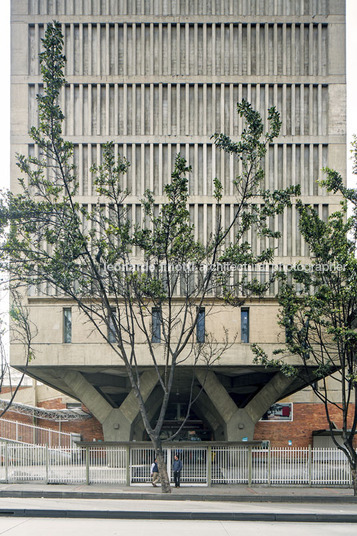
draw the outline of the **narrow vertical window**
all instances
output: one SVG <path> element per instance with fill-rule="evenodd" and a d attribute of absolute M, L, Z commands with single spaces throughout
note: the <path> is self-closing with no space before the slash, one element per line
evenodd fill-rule
<path fill-rule="evenodd" d="M 63 339 L 64 343 L 71 343 L 72 341 L 72 312 L 71 308 L 64 308 L 63 311 Z"/>
<path fill-rule="evenodd" d="M 200 308 L 198 312 L 198 315 L 196 329 L 196 341 L 199 343 L 204 343 L 205 341 L 205 310 L 204 308 Z"/>
<path fill-rule="evenodd" d="M 245 343 L 249 343 L 249 309 L 241 309 L 241 342 Z"/>
<path fill-rule="evenodd" d="M 152 311 L 152 342 L 155 343 L 160 343 L 161 341 L 161 310 L 158 308 L 153 308 Z"/>
<path fill-rule="evenodd" d="M 112 309 L 111 312 L 111 314 L 109 318 L 108 331 L 108 341 L 111 343 L 115 343 L 116 341 L 116 332 L 114 323 L 116 319 L 116 309 Z"/>

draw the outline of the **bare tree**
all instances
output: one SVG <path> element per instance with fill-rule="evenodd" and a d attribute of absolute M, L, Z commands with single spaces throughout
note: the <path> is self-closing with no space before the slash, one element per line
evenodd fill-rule
<path fill-rule="evenodd" d="M 58 104 L 58 97 L 65 82 L 63 74 L 65 59 L 62 52 L 63 42 L 59 23 L 52 23 L 47 29 L 40 58 L 44 92 L 37 96 L 39 112 L 39 128 L 31 128 L 31 136 L 39 150 L 38 157 L 18 156 L 18 165 L 24 178 L 20 179 L 23 191 L 20 195 L 7 194 L 1 203 L 1 216 L 4 245 L 1 256 L 3 267 L 10 271 L 12 287 L 32 285 L 53 296 L 63 295 L 72 299 L 96 332 L 100 333 L 124 366 L 139 407 L 146 430 L 155 448 L 164 492 L 171 492 L 162 449 L 161 432 L 177 368 L 184 363 L 192 367 L 192 379 L 196 365 L 207 367 L 220 357 L 230 343 L 228 338 L 219 344 L 210 333 L 197 342 L 196 332 L 203 306 L 207 314 L 219 303 L 243 303 L 241 296 L 263 293 L 269 284 L 234 276 L 229 264 L 254 264 L 269 261 L 274 256 L 271 248 L 255 256 L 244 238 L 248 230 L 252 228 L 266 236 L 278 237 L 267 225 L 268 217 L 284 210 L 296 188 L 280 192 L 264 192 L 259 188 L 264 174 L 261 164 L 268 146 L 280 132 L 279 115 L 273 107 L 269 112 L 270 131 L 264 135 L 261 117 L 246 101 L 238 105 L 238 113 L 244 118 L 245 126 L 240 141 L 234 142 L 222 134 L 213 135 L 216 146 L 240 159 L 243 171 L 234 181 L 236 196 L 235 212 L 228 225 L 222 221 L 220 206 L 223 187 L 218 179 L 213 180 L 217 215 L 213 231 L 206 244 L 197 241 L 188 208 L 190 168 L 181 156 L 177 155 L 173 172 L 164 188 L 165 202 L 159 205 L 148 190 L 141 201 L 144 215 L 141 225 L 132 225 L 127 203 L 128 190 L 122 187 L 122 180 L 130 164 L 122 157 L 115 157 L 114 145 L 110 142 L 103 146 L 101 163 L 91 169 L 99 203 L 92 209 L 78 202 L 78 183 L 72 157 L 72 144 L 62 138 L 63 114 Z M 137 341 L 145 342 L 161 391 L 161 401 L 158 420 L 152 425 L 141 389 L 142 370 Z M 227 264 L 224 273 L 216 271 L 217 262 Z M 227 244 L 232 229 L 236 240 Z M 187 415 L 193 402 L 192 388 Z"/>

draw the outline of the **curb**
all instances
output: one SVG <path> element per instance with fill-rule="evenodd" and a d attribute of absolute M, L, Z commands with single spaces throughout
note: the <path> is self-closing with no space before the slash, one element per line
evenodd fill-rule
<path fill-rule="evenodd" d="M 159 512 L 137 511 L 103 511 L 34 509 L 0 509 L 0 517 L 55 518 L 83 518 L 113 519 L 152 520 L 180 520 L 239 521 L 278 522 L 319 523 L 357 523 L 357 514 L 329 514 L 263 513 L 248 513 L 196 512 Z"/>
<path fill-rule="evenodd" d="M 267 502 L 272 503 L 304 503 L 357 504 L 357 497 L 353 496 L 327 496 L 269 495 L 215 495 L 169 494 L 141 493 L 89 492 L 53 491 L 13 490 L 11 491 L 0 491 L 0 497 L 7 498 L 41 498 L 64 499 L 91 499 L 124 500 L 128 499 L 135 500 L 193 501 L 208 502 L 236 502 L 259 503 Z"/>

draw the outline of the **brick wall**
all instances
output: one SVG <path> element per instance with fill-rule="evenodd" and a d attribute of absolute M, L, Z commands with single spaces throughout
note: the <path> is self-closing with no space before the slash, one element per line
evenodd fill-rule
<path fill-rule="evenodd" d="M 61 423 L 61 431 L 68 433 L 80 433 L 83 441 L 103 440 L 103 434 L 102 427 L 98 420 L 93 417 L 91 417 L 85 420 L 71 421 Z M 66 407 L 61 398 L 53 399 L 39 403 L 39 407 L 50 409 L 65 409 Z M 37 425 L 46 428 L 51 428 L 57 430 L 59 429 L 59 423 L 56 422 L 38 418 L 37 421 Z M 90 413 L 86 407 L 82 405 L 82 408 L 85 412 Z"/>
<path fill-rule="evenodd" d="M 328 425 L 323 404 L 315 403 L 294 403 L 293 408 L 293 421 L 289 422 L 258 422 L 255 428 L 254 440 L 269 440 L 272 447 L 283 447 L 288 446 L 289 439 L 294 447 L 306 447 L 313 444 L 312 432 L 318 430 L 328 429 Z M 84 441 L 103 440 L 103 433 L 101 424 L 93 416 L 88 419 L 80 421 L 61 422 L 61 431 L 68 433 L 74 432 L 80 433 Z M 27 424 L 34 424 L 34 420 L 31 416 L 23 415 L 15 412 L 7 411 L 3 418 L 16 421 Z M 64 409 L 65 406 L 60 398 L 41 403 L 39 407 L 51 409 Z M 36 423 L 38 426 L 55 430 L 59 430 L 59 423 L 54 421 L 37 418 Z M 340 412 L 335 408 L 331 408 L 331 412 L 333 419 L 338 429 L 342 425 Z M 83 405 L 83 411 L 89 411 Z"/>
<path fill-rule="evenodd" d="M 15 389 L 12 385 L 12 387 L 8 386 L 1 386 L 1 388 L 0 392 L 5 394 L 6 393 L 12 392 L 13 393 Z M 28 389 L 28 386 L 20 386 L 18 390 L 19 391 L 26 389 Z M 1 395 L 0 397 L 1 399 Z"/>
<path fill-rule="evenodd" d="M 31 416 L 20 414 L 16 412 L 8 411 L 4 412 L 6 413 L 1 417 L 4 419 L 12 421 L 16 421 L 22 423 L 30 425 L 33 425 L 33 419 Z"/>
<path fill-rule="evenodd" d="M 254 440 L 270 440 L 271 447 L 283 447 L 288 446 L 289 439 L 294 447 L 306 447 L 313 444 L 312 433 L 317 430 L 328 429 L 328 423 L 326 418 L 324 405 L 320 403 L 294 403 L 293 408 L 293 421 L 287 422 L 258 422 L 255 428 Z M 333 421 L 339 429 L 342 424 L 341 413 L 338 409 L 331 407 L 330 409 Z M 351 425 L 352 419 L 350 419 L 349 426 Z"/>
<path fill-rule="evenodd" d="M 62 422 L 60 427 L 57 421 L 38 418 L 34 419 L 31 415 L 25 415 L 9 410 L 3 415 L 4 419 L 31 425 L 36 425 L 43 428 L 70 433 L 80 433 L 83 441 L 103 440 L 103 433 L 101 424 L 93 416 L 85 420 L 77 420 L 65 422 Z M 38 407 L 49 409 L 66 409 L 66 405 L 62 401 L 62 397 L 39 403 Z M 89 411 L 82 405 L 83 410 L 89 413 Z"/>

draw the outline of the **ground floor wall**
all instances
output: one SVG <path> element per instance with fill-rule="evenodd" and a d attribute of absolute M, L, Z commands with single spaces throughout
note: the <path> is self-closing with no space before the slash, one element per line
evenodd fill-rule
<path fill-rule="evenodd" d="M 293 420 L 288 422 L 266 422 L 261 421 L 257 423 L 255 427 L 254 440 L 261 441 L 269 440 L 272 447 L 286 447 L 290 445 L 294 447 L 304 447 L 313 446 L 313 432 L 315 431 L 328 429 L 328 422 L 326 417 L 324 405 L 320 403 L 293 403 Z M 102 428 L 99 422 L 93 417 L 85 421 L 66 423 L 62 423 L 62 431 L 67 432 L 78 432 L 81 434 L 83 441 L 100 441 L 104 440 Z M 342 424 L 342 419 L 339 411 L 335 408 L 330 408 L 333 421 L 337 428 L 341 428 Z M 37 425 L 47 427 L 42 419 Z M 349 418 L 349 426 L 352 426 L 352 417 Z M 353 411 L 354 406 L 351 406 L 351 416 Z M 357 436 L 356 438 L 356 448 L 357 446 Z"/>
<path fill-rule="evenodd" d="M 92 416 L 86 407 L 82 405 L 82 409 L 91 416 L 84 420 L 75 420 L 67 422 L 65 421 L 61 423 L 61 431 L 68 433 L 80 433 L 82 441 L 103 441 L 103 435 L 102 426 L 96 418 Z M 50 409 L 63 409 L 66 407 L 62 402 L 61 397 L 52 401 L 47 401 L 40 404 L 39 407 Z M 53 422 L 45 419 L 37 418 L 36 423 L 37 425 L 45 428 L 50 427 Z M 57 425 L 57 431 L 59 428 L 59 423 L 53 423 Z"/>
<path fill-rule="evenodd" d="M 8 420 L 29 425 L 33 425 L 52 430 L 67 433 L 79 433 L 83 441 L 103 441 L 103 431 L 100 423 L 83 404 L 81 409 L 88 414 L 88 418 L 82 420 L 60 421 L 41 418 L 11 410 L 11 406 L 4 414 L 2 418 Z M 31 381 L 30 385 L 20 386 L 13 402 L 45 409 L 54 410 L 64 410 L 68 409 L 67 402 L 74 403 L 79 402 L 47 386 L 39 384 Z M 6 385 L 1 387 L 0 399 L 9 400 L 14 391 L 14 388 Z"/>
<path fill-rule="evenodd" d="M 103 441 L 104 438 L 101 424 L 92 416 L 87 419 L 82 421 L 76 420 L 68 422 L 64 421 L 60 423 L 53 420 L 39 418 L 35 418 L 29 415 L 24 415 L 14 411 L 9 410 L 4 414 L 2 418 L 24 424 L 31 425 L 35 425 L 39 427 L 66 433 L 80 433 L 82 441 Z M 48 409 L 62 409 L 60 406 L 56 408 L 52 406 Z M 45 406 L 37 406 L 41 408 Z"/>
<path fill-rule="evenodd" d="M 259 441 L 269 441 L 272 447 L 304 447 L 313 446 L 313 432 L 328 429 L 328 422 L 325 413 L 324 404 L 309 402 L 310 403 L 294 402 L 292 406 L 292 421 L 260 421 L 255 425 L 254 440 Z M 36 426 L 69 433 L 80 433 L 82 441 L 104 441 L 104 436 L 102 426 L 98 420 L 92 416 L 85 420 L 64 421 L 60 423 L 52 420 L 37 418 L 8 410 L 2 418 Z M 38 403 L 38 407 L 49 409 L 66 409 L 66 405 L 60 397 Z M 341 413 L 337 408 L 331 407 L 331 413 L 332 419 L 337 429 L 342 427 Z M 355 406 L 351 406 L 349 425 L 352 426 L 352 413 Z M 86 407 L 82 406 L 83 411 L 89 412 Z"/>
<path fill-rule="evenodd" d="M 8 420 L 28 425 L 33 425 L 52 430 L 67 433 L 79 433 L 83 441 L 103 441 L 103 435 L 102 427 L 98 420 L 90 414 L 87 408 L 82 405 L 82 410 L 90 415 L 86 420 L 59 421 L 41 418 L 11 410 L 11 406 L 2 416 L 2 418 Z M 67 406 L 62 396 L 59 397 L 37 402 L 36 407 L 45 409 L 56 410 L 66 410 Z M 28 390 L 34 391 L 32 387 L 20 387 L 16 401 L 20 403 L 21 394 Z M 12 391 L 9 387 L 3 387 L 0 396 L 5 396 Z"/>
<path fill-rule="evenodd" d="M 326 416 L 324 404 L 320 403 L 293 403 L 293 420 L 281 422 L 271 421 L 261 421 L 257 423 L 255 427 L 254 440 L 269 440 L 272 447 L 285 447 L 289 446 L 298 447 L 307 447 L 313 444 L 313 432 L 315 431 L 328 429 L 328 422 Z M 341 413 L 336 407 L 330 407 L 332 419 L 337 429 L 342 428 L 342 418 Z M 350 417 L 348 425 L 352 426 L 352 414 L 355 407 L 351 405 Z M 357 445 L 357 437 L 356 439 L 356 447 Z"/>

